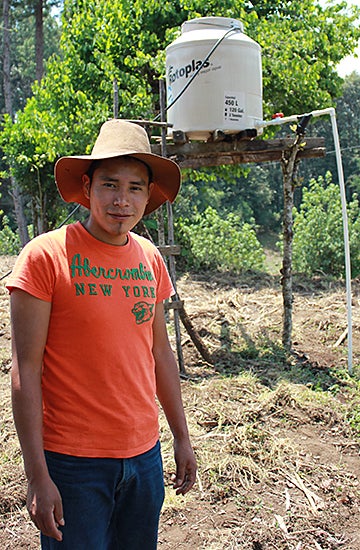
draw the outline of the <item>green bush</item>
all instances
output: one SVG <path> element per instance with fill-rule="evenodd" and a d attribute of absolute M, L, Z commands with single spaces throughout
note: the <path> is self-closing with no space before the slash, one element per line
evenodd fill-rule
<path fill-rule="evenodd" d="M 341 202 L 339 187 L 332 182 L 332 177 L 329 172 L 325 177 L 311 180 L 308 188 L 304 188 L 302 202 L 298 211 L 294 208 L 293 266 L 296 271 L 311 275 L 317 272 L 323 272 L 338 277 L 345 277 L 344 239 Z M 353 199 L 348 205 L 348 216 L 349 234 L 352 274 L 355 278 L 360 272 L 360 218 L 359 203 L 355 195 Z"/>
<path fill-rule="evenodd" d="M 9 220 L 6 215 L 4 215 L 1 224 L 2 228 L 0 230 L 0 255 L 15 255 L 19 253 L 21 247 L 20 244 L 20 240 L 18 234 L 14 232 L 11 228 L 9 224 Z"/>
<path fill-rule="evenodd" d="M 208 267 L 233 270 L 239 272 L 250 270 L 262 270 L 264 263 L 264 252 L 256 236 L 254 228 L 248 223 L 243 223 L 237 215 L 229 213 L 225 218 L 220 217 L 218 213 L 212 207 L 208 207 L 203 213 L 197 214 L 192 221 L 180 217 L 176 222 L 176 227 L 186 260 L 186 266 L 195 268 Z"/>

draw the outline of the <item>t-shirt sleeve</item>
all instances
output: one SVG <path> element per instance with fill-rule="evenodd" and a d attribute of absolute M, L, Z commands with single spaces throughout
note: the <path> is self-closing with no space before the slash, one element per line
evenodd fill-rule
<path fill-rule="evenodd" d="M 24 247 L 16 261 L 12 272 L 7 282 L 6 287 L 10 293 L 15 289 L 20 289 L 44 301 L 51 302 L 52 298 L 55 279 L 54 253 L 50 244 L 42 235 L 34 239 Z"/>

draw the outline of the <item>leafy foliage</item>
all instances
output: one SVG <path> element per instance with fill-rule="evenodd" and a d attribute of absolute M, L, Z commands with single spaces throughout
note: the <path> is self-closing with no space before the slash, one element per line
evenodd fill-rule
<path fill-rule="evenodd" d="M 16 255 L 20 250 L 20 241 L 19 237 L 16 232 L 13 231 L 9 225 L 9 220 L 5 215 L 2 220 L 2 227 L 0 230 L 0 255 Z"/>
<path fill-rule="evenodd" d="M 311 180 L 308 189 L 304 189 L 302 203 L 298 211 L 294 212 L 293 266 L 296 270 L 311 275 L 321 271 L 341 278 L 345 275 L 344 260 L 344 243 L 341 200 L 338 186 L 332 183 L 331 173 L 327 173 L 325 179 L 321 176 L 316 180 Z M 356 277 L 360 272 L 360 213 L 358 200 L 355 196 L 348 206 L 349 238 L 352 269 L 352 275 Z"/>
<path fill-rule="evenodd" d="M 359 92 L 360 86 L 360 74 L 353 72 L 345 81 L 342 90 L 342 94 L 337 103 L 337 112 L 338 124 L 341 130 L 341 142 L 344 167 L 344 173 L 347 185 L 354 192 L 360 193 L 360 177 L 359 173 L 360 165 L 360 96 Z"/>
<path fill-rule="evenodd" d="M 247 223 L 242 223 L 237 215 L 230 213 L 225 219 L 221 218 L 215 209 L 209 206 L 202 214 L 198 214 L 191 222 L 180 218 L 176 223 L 176 228 L 180 235 L 180 240 L 185 241 L 184 248 L 187 252 L 187 262 L 189 267 L 214 267 L 242 272 L 249 270 L 259 270 L 263 269 L 264 254 L 253 227 Z"/>
<path fill-rule="evenodd" d="M 254 3 L 259 18 L 256 24 L 256 37 L 263 50 L 263 81 L 265 105 L 265 112 L 268 116 L 279 111 L 289 114 L 308 112 L 315 109 L 331 106 L 334 98 L 338 96 L 341 80 L 336 71 L 336 65 L 346 54 L 349 48 L 355 48 L 359 37 L 359 32 L 355 25 L 357 9 L 351 11 L 345 1 L 335 5 L 327 4 L 325 9 L 312 0 L 274 1 L 262 1 Z"/>
<path fill-rule="evenodd" d="M 89 152 L 101 123 L 113 114 L 113 82 L 117 81 L 119 88 L 119 117 L 152 119 L 158 111 L 158 79 L 165 74 L 165 47 L 175 38 L 183 21 L 199 16 L 220 15 L 240 19 L 244 22 L 246 33 L 261 44 L 262 50 L 265 117 L 280 109 L 286 114 L 330 105 L 339 93 L 341 81 L 335 70 L 336 63 L 355 48 L 359 35 L 355 22 L 357 14 L 356 8 L 346 8 L 346 2 L 323 8 L 313 0 L 239 2 L 234 4 L 233 0 L 176 0 L 162 2 L 150 0 L 89 0 L 83 1 L 65 0 L 62 21 L 61 53 L 48 60 L 46 74 L 41 83 L 33 86 L 32 95 L 14 121 L 6 119 L 0 143 L 14 176 L 28 198 L 28 208 L 33 224 L 43 230 L 54 227 L 63 208 L 53 183 L 53 163 L 59 156 Z M 257 195 L 256 176 L 243 187 L 239 186 L 240 171 L 238 167 L 216 172 L 216 184 L 203 195 L 211 204 L 220 203 L 225 212 L 234 211 L 244 219 L 275 223 L 276 217 L 266 217 L 266 209 L 276 202 L 275 189 L 267 189 L 262 179 L 262 192 Z M 248 170 L 242 170 L 245 178 Z"/>
<path fill-rule="evenodd" d="M 342 161 L 347 194 L 349 201 L 354 193 L 360 194 L 360 92 L 360 74 L 354 72 L 345 78 L 342 88 L 342 92 L 336 102 L 336 116 L 341 148 Z M 336 182 L 337 168 L 331 124 L 329 117 L 325 117 L 313 122 L 309 127 L 310 135 L 315 136 L 321 136 L 325 137 L 325 144 L 327 152 L 326 157 L 322 159 L 311 159 L 306 164 L 302 161 L 301 168 L 306 180 L 309 180 L 319 174 L 325 176 L 327 171 L 331 171 Z"/>
<path fill-rule="evenodd" d="M 27 100 L 32 94 L 32 87 L 35 77 L 35 19 L 34 14 L 35 6 L 37 2 L 33 0 L 11 0 L 10 6 L 11 62 L 11 71 L 12 97 L 13 108 L 15 112 L 21 109 L 25 106 Z M 59 53 L 59 43 L 61 31 L 58 20 L 50 14 L 52 5 L 59 3 L 48 0 L 43 2 L 43 11 L 44 17 L 43 21 L 44 31 L 44 59 L 45 63 L 55 53 Z M 0 107 L 2 113 L 4 110 L 4 98 L 2 90 L 0 93 Z"/>

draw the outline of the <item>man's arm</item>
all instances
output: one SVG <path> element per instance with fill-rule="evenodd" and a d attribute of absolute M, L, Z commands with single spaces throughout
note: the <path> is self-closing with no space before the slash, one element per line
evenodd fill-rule
<path fill-rule="evenodd" d="M 197 466 L 196 461 L 191 445 L 181 395 L 179 375 L 176 361 L 169 342 L 166 327 L 163 304 L 161 303 L 156 305 L 155 317 L 153 327 L 154 337 L 153 352 L 155 361 L 157 388 L 157 394 L 171 430 L 174 437 L 174 447 L 176 467 L 176 476 L 174 485 L 177 494 L 185 494 L 191 489 L 195 482 Z"/>
<path fill-rule="evenodd" d="M 51 303 L 40 300 L 21 290 L 15 289 L 11 294 L 12 354 L 12 399 L 14 419 L 23 455 L 25 471 L 28 479 L 28 495 L 27 504 L 30 516 L 37 527 L 46 535 L 61 541 L 62 535 L 57 525 L 63 525 L 63 516 L 61 498 L 59 492 L 49 476 L 44 454 L 42 431 L 42 398 L 41 383 L 43 355 L 47 337 L 51 308 Z"/>

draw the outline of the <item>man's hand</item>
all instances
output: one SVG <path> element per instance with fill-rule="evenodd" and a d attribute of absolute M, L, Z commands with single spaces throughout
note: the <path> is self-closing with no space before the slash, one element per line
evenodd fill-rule
<path fill-rule="evenodd" d="M 163 409 L 172 433 L 174 437 L 174 451 L 176 466 L 176 474 L 174 478 L 173 488 L 176 489 L 176 494 L 180 494 L 185 495 L 193 486 L 195 482 L 197 469 L 196 460 L 191 446 L 184 409 L 182 401 L 179 374 L 175 357 L 168 338 L 165 320 L 163 303 L 157 303 L 153 325 L 153 353 L 155 361 L 155 368 L 157 388 L 157 395 Z"/>
<path fill-rule="evenodd" d="M 176 474 L 174 479 L 173 488 L 176 489 L 176 494 L 185 495 L 193 486 L 196 480 L 196 476 L 197 468 L 196 459 L 189 441 L 182 442 L 175 439 L 174 442 L 174 450 L 176 466 Z"/>
<path fill-rule="evenodd" d="M 50 477 L 48 477 L 39 481 L 29 482 L 27 498 L 27 508 L 33 522 L 40 531 L 46 536 L 51 537 L 59 541 L 62 541 L 62 533 L 58 527 L 64 525 L 62 502 L 60 494 L 56 486 L 53 482 Z"/>

